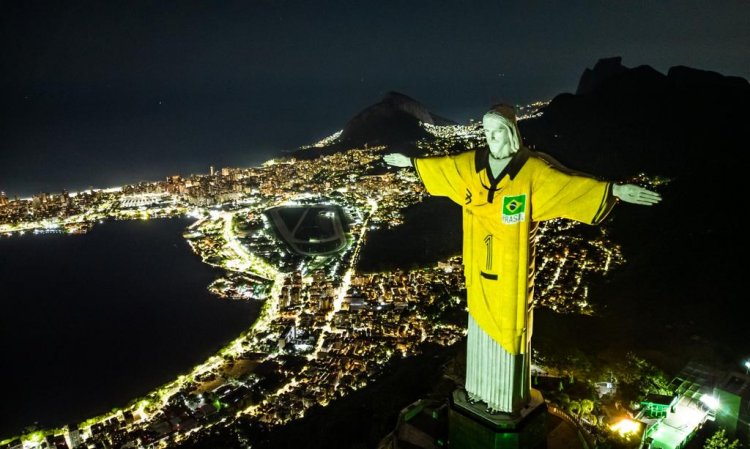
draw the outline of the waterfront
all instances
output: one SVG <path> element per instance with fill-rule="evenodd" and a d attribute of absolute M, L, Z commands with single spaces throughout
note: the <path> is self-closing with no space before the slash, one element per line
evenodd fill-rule
<path fill-rule="evenodd" d="M 180 234 L 192 222 L 188 218 L 143 221 L 112 221 L 97 225 L 86 235 L 48 234 L 0 237 L 0 283 L 4 288 L 2 298 L 3 312 L 0 316 L 0 340 L 7 343 L 0 346 L 6 388 L 0 407 L 0 435 L 9 435 L 36 421 L 44 428 L 81 420 L 120 406 L 187 371 L 207 358 L 253 323 L 262 304 L 222 300 L 209 293 L 206 288 L 220 273 L 197 258 Z"/>

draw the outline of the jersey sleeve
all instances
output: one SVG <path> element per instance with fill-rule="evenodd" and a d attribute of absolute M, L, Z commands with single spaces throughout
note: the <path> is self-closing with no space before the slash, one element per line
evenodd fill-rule
<path fill-rule="evenodd" d="M 412 162 L 420 179 L 429 193 L 434 196 L 446 196 L 459 205 L 463 205 L 466 196 L 467 182 L 462 177 L 457 164 L 456 156 L 440 156 L 438 157 L 413 158 Z"/>
<path fill-rule="evenodd" d="M 533 221 L 542 221 L 557 218 L 566 218 L 589 224 L 597 224 L 604 220 L 617 202 L 612 193 L 612 183 L 598 180 L 586 175 L 570 171 L 547 161 L 539 160 L 538 167 L 532 180 L 531 211 Z"/>

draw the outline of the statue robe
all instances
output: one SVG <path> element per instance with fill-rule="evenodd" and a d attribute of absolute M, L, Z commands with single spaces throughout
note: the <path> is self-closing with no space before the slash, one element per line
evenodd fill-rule
<path fill-rule="evenodd" d="M 478 326 L 510 355 L 524 354 L 529 350 L 534 271 L 534 236 L 538 222 L 561 217 L 595 225 L 602 221 L 616 202 L 611 193 L 611 183 L 567 170 L 545 155 L 521 147 L 497 178 L 493 178 L 488 163 L 489 150 L 473 150 L 455 155 L 413 159 L 413 164 L 427 191 L 432 195 L 448 197 L 463 208 L 463 260 L 469 313 Z"/>

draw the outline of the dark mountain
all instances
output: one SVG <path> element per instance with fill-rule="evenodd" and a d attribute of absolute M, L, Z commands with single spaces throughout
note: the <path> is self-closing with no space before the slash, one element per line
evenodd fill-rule
<path fill-rule="evenodd" d="M 425 106 L 412 98 L 397 92 L 388 92 L 381 101 L 366 108 L 354 116 L 345 126 L 339 139 L 325 148 L 301 150 L 293 153 L 294 157 L 305 159 L 338 152 L 367 145 L 371 146 L 385 145 L 394 150 L 409 152 L 413 151 L 413 143 L 418 140 L 431 137 L 419 123 L 438 125 L 456 124 L 454 122 L 429 112 Z"/>
<path fill-rule="evenodd" d="M 697 175 L 725 179 L 726 171 L 735 172 L 740 168 L 728 157 L 747 147 L 747 139 L 742 138 L 750 104 L 750 85 L 745 79 L 680 66 L 671 68 L 666 76 L 647 66 L 618 70 L 609 67 L 601 74 L 597 74 L 598 63 L 593 72 L 587 70 L 588 76 L 598 80 L 589 94 L 560 94 L 545 109 L 542 117 L 522 122 L 521 127 L 526 143 L 558 155 L 575 168 L 609 177 L 623 177 L 642 171 L 680 177 Z"/>
<path fill-rule="evenodd" d="M 558 155 L 573 167 L 603 176 L 619 178 L 643 171 L 669 176 L 704 175 L 707 167 L 712 167 L 711 176 L 724 169 L 729 155 L 747 145 L 740 132 L 747 119 L 750 102 L 750 86 L 744 79 L 683 67 L 673 67 L 666 76 L 647 66 L 618 70 L 608 67 L 601 75 L 596 72 L 597 65 L 593 72 L 588 70 L 584 76 L 598 80 L 589 93 L 573 95 L 565 94 L 557 96 L 545 110 L 542 117 L 522 122 L 521 127 L 526 143 Z M 736 162 L 726 169 L 736 170 Z"/>
<path fill-rule="evenodd" d="M 584 95 L 592 92 L 606 80 L 621 74 L 627 70 L 621 63 L 622 57 L 601 58 L 594 67 L 594 69 L 586 69 L 582 75 L 576 93 L 578 95 Z"/>
<path fill-rule="evenodd" d="M 609 330 L 619 329 L 621 340 L 613 336 L 612 341 L 675 356 L 706 351 L 708 355 L 729 363 L 748 351 L 743 338 L 746 320 L 738 311 L 744 307 L 744 234 L 737 208 L 743 201 L 745 167 L 737 158 L 750 147 L 745 131 L 750 119 L 750 86 L 745 79 L 680 66 L 674 67 L 665 75 L 647 66 L 624 68 L 618 58 L 601 61 L 592 69 L 585 72 L 576 95 L 564 94 L 555 98 L 539 118 L 521 122 L 525 143 L 551 154 L 570 167 L 611 179 L 623 179 L 641 172 L 671 178 L 671 182 L 660 189 L 665 200 L 652 208 L 622 205 L 615 209 L 613 225 L 616 240 L 622 243 L 628 263 L 611 281 L 592 290 L 599 301 L 605 301 L 611 314 L 618 317 L 618 327 L 607 323 Z"/>
<path fill-rule="evenodd" d="M 340 139 L 350 146 L 360 146 L 366 143 L 370 145 L 386 144 L 390 146 L 416 140 L 428 136 L 419 122 L 434 124 L 433 118 L 423 105 L 411 98 L 402 94 L 390 91 L 381 101 L 368 107 L 353 117 L 345 126 Z"/>

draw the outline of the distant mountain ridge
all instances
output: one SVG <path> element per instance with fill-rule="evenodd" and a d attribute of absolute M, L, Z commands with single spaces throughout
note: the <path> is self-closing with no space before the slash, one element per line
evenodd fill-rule
<path fill-rule="evenodd" d="M 388 92 L 381 101 L 366 108 L 353 117 L 345 126 L 342 131 L 341 140 L 353 146 L 359 146 L 366 143 L 370 145 L 387 144 L 393 145 L 406 141 L 419 139 L 427 134 L 419 123 L 434 124 L 433 117 L 422 104 L 408 96 L 395 92 Z"/>
<path fill-rule="evenodd" d="M 336 141 L 322 148 L 306 149 L 292 153 L 295 157 L 306 159 L 365 146 L 385 145 L 395 150 L 413 151 L 413 143 L 418 140 L 432 137 L 425 130 L 421 123 L 433 125 L 450 125 L 456 122 L 430 112 L 422 103 L 402 93 L 390 91 L 378 102 L 366 107 L 349 120 L 343 128 L 340 136 Z"/>
<path fill-rule="evenodd" d="M 666 118 L 684 115 L 684 120 L 697 120 L 696 113 L 710 115 L 709 111 L 716 109 L 716 118 L 704 117 L 709 120 L 725 116 L 730 122 L 734 119 L 727 111 L 734 110 L 742 100 L 747 98 L 750 86 L 744 78 L 681 66 L 671 67 L 666 75 L 646 65 L 630 68 L 623 66 L 621 57 L 601 58 L 593 67 L 584 69 L 575 94 L 559 94 L 543 111 L 543 117 L 523 121 L 520 125 L 525 141 L 532 146 L 544 151 L 563 154 L 571 165 L 610 177 L 621 177 L 646 168 L 671 171 L 673 162 L 665 159 L 663 152 L 642 152 L 648 145 L 631 150 L 603 153 L 560 137 L 560 126 L 565 136 L 597 134 L 598 148 L 612 148 L 627 140 L 617 138 L 617 131 L 610 128 L 643 124 L 644 117 L 650 127 L 660 126 L 657 117 Z M 292 155 L 297 158 L 307 159 L 366 146 L 385 145 L 392 151 L 401 151 L 415 156 L 414 142 L 432 137 L 421 124 L 451 125 L 457 122 L 432 113 L 420 102 L 402 93 L 390 91 L 378 102 L 364 108 L 346 123 L 337 139 L 325 146 L 293 151 Z M 670 139 L 674 144 L 674 137 L 684 122 L 678 120 L 673 123 Z M 575 144 L 575 151 L 565 149 L 567 143 Z"/>
<path fill-rule="evenodd" d="M 633 87 L 645 88 L 648 83 L 661 83 L 665 86 L 670 84 L 674 86 L 692 87 L 724 86 L 730 88 L 740 88 L 747 87 L 748 81 L 743 78 L 734 76 L 726 76 L 715 72 L 696 69 L 684 66 L 675 66 L 670 68 L 666 76 L 648 66 L 641 66 L 630 69 L 623 66 L 621 57 L 601 58 L 592 69 L 586 68 L 582 75 L 575 95 L 588 95 L 598 91 L 617 90 L 629 84 Z M 614 86 L 609 86 L 611 82 Z"/>
<path fill-rule="evenodd" d="M 366 108 L 350 120 L 345 129 L 355 126 L 361 121 L 373 120 L 377 116 L 381 114 L 387 115 L 396 111 L 401 111 L 411 116 L 424 123 L 435 124 L 439 121 L 445 121 L 445 119 L 436 119 L 436 116 L 429 112 L 426 107 L 416 100 L 404 94 L 390 90 L 381 101 Z"/>
<path fill-rule="evenodd" d="M 733 213 L 743 202 L 747 170 L 739 157 L 750 150 L 747 126 L 750 121 L 750 85 L 744 78 L 681 66 L 672 67 L 665 75 L 648 66 L 625 68 L 619 58 L 608 58 L 584 72 L 576 94 L 560 94 L 545 108 L 542 116 L 521 122 L 521 131 L 527 144 L 549 153 L 569 167 L 612 180 L 624 180 L 639 173 L 668 177 L 673 181 L 657 188 L 665 199 L 654 207 L 639 207 L 623 204 L 613 210 L 612 230 L 623 247 L 628 264 L 603 285 L 592 286 L 592 298 L 604 299 L 614 315 L 627 318 L 618 323 L 623 338 L 666 359 L 689 354 L 711 358 L 717 363 L 739 360 L 745 344 L 746 319 L 731 311 L 742 309 L 745 300 L 744 283 L 744 223 Z M 659 343 L 643 327 L 648 325 L 659 334 Z"/>
<path fill-rule="evenodd" d="M 744 128 L 742 116 L 746 117 L 750 106 L 750 85 L 745 79 L 681 66 L 672 67 L 665 75 L 648 66 L 625 68 L 619 57 L 601 60 L 591 69 L 586 69 L 581 78 L 576 94 L 560 94 L 544 109 L 541 117 L 521 122 L 520 127 L 526 143 L 559 157 L 561 161 L 581 170 L 612 178 L 622 178 L 644 170 L 669 176 L 683 174 L 697 165 L 705 167 L 706 163 L 699 162 L 707 147 L 734 146 L 738 143 L 728 130 L 739 130 Z"/>

